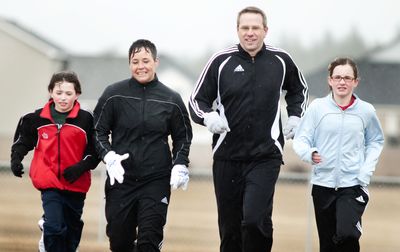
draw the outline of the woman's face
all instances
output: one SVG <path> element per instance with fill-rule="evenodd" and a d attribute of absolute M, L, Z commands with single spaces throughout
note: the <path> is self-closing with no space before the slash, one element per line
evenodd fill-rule
<path fill-rule="evenodd" d="M 155 78 L 156 70 L 156 69 L 158 65 L 158 59 L 154 60 L 151 52 L 142 47 L 140 50 L 132 55 L 130 61 L 130 68 L 133 79 L 134 77 L 140 84 L 145 84 L 151 81 Z"/>
<path fill-rule="evenodd" d="M 347 65 L 339 65 L 335 67 L 333 71 L 331 76 L 328 78 L 329 87 L 330 86 L 335 97 L 343 98 L 348 97 L 352 95 L 355 88 L 357 87 L 358 83 L 358 79 L 355 78 L 353 69 L 350 65 L 346 64 Z"/>
<path fill-rule="evenodd" d="M 76 93 L 75 89 L 74 84 L 69 82 L 64 81 L 62 82 L 55 83 L 54 88 L 50 93 L 51 98 L 54 100 L 55 106 L 56 111 L 61 112 L 66 112 L 71 111 L 73 107 L 75 102 L 78 98 L 79 95 Z"/>

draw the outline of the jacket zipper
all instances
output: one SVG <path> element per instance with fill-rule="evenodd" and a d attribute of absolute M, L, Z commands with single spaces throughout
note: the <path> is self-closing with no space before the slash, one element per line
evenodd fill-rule
<path fill-rule="evenodd" d="M 342 149 L 338 148 L 337 159 L 335 171 L 335 188 L 336 192 L 338 190 L 339 182 L 339 178 L 341 155 L 341 150 Z M 341 111 L 341 120 L 340 133 L 339 146 L 342 146 L 343 136 L 343 131 L 345 112 L 343 111 Z"/>
<path fill-rule="evenodd" d="M 145 140 L 144 139 L 145 123 L 145 114 L 146 96 L 146 86 L 143 86 L 142 104 L 142 117 L 141 134 L 141 141 Z M 139 164 L 139 168 L 142 164 L 142 162 L 144 158 L 144 153 L 142 150 L 141 153 L 140 157 L 138 161 Z"/>
<path fill-rule="evenodd" d="M 58 148 L 58 174 L 57 174 L 59 181 L 61 178 L 61 156 L 60 145 L 61 147 L 60 140 L 60 131 L 62 127 L 62 124 L 57 124 L 57 138 L 58 144 L 57 142 Z"/>

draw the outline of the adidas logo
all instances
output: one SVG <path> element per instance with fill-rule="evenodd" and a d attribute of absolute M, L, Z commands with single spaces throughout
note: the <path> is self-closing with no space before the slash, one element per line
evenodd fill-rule
<path fill-rule="evenodd" d="M 234 72 L 244 72 L 244 71 L 243 67 L 239 64 L 234 70 Z"/>
<path fill-rule="evenodd" d="M 358 221 L 356 225 L 356 227 L 359 231 L 362 235 L 363 233 L 362 227 L 360 221 Z"/>
<path fill-rule="evenodd" d="M 45 132 L 43 133 L 42 134 L 42 138 L 44 139 L 48 139 L 49 137 L 47 133 Z"/>
<path fill-rule="evenodd" d="M 165 196 L 161 201 L 163 203 L 167 205 L 168 205 L 168 200 Z"/>
<path fill-rule="evenodd" d="M 361 196 L 360 196 L 356 198 L 356 200 L 362 203 L 365 203 L 365 201 L 363 197 Z"/>

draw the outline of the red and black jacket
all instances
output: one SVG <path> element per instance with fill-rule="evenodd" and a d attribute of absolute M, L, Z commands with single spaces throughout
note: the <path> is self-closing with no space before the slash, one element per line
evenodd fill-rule
<path fill-rule="evenodd" d="M 99 162 L 93 143 L 93 116 L 87 111 L 80 109 L 80 105 L 77 101 L 66 119 L 65 123 L 61 125 L 55 123 L 51 116 L 50 106 L 53 102 L 51 99 L 44 107 L 22 117 L 19 122 L 14 138 L 14 142 L 11 149 L 11 159 L 17 159 L 22 160 L 25 155 L 34 148 L 34 154 L 30 168 L 30 175 L 33 184 L 38 190 L 51 189 L 55 189 L 86 193 L 90 187 L 91 181 L 90 169 L 95 169 Z M 89 169 L 79 179 L 72 184 L 65 180 L 62 175 L 64 170 L 68 167 L 80 162 Z"/>

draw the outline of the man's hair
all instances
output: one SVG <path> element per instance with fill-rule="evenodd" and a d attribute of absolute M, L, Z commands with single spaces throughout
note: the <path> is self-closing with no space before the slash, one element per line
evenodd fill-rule
<path fill-rule="evenodd" d="M 261 15 L 263 20 L 263 25 L 265 29 L 267 26 L 267 18 L 265 13 L 260 8 L 252 6 L 250 6 L 243 9 L 238 13 L 237 20 L 237 28 L 239 28 L 240 18 L 242 14 L 249 13 L 259 14 Z"/>
<path fill-rule="evenodd" d="M 158 59 L 157 58 L 157 51 L 156 47 L 151 41 L 144 39 L 140 39 L 133 42 L 129 49 L 129 53 L 128 58 L 130 64 L 131 57 L 135 55 L 134 54 L 140 51 L 142 47 L 143 48 L 146 50 L 146 51 L 151 53 L 154 60 Z"/>
<path fill-rule="evenodd" d="M 62 82 L 68 82 L 73 83 L 75 91 L 77 94 L 81 94 L 81 85 L 78 77 L 76 73 L 72 71 L 59 71 L 61 72 L 57 72 L 52 75 L 50 82 L 48 86 L 48 91 L 51 92 L 53 91 L 56 84 Z"/>
<path fill-rule="evenodd" d="M 330 77 L 332 77 L 333 72 L 336 67 L 340 65 L 349 65 L 352 67 L 354 74 L 354 78 L 357 79 L 358 79 L 358 69 L 356 64 L 351 58 L 345 57 L 340 57 L 335 59 L 329 64 L 328 68 L 329 76 Z"/>

